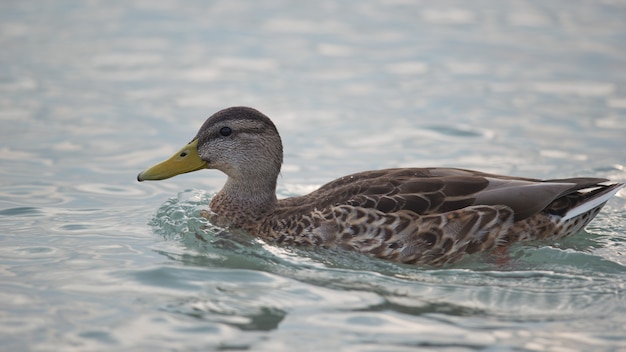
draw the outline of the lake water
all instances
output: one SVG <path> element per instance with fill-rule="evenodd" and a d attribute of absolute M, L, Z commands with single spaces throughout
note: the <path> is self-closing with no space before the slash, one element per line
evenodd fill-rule
<path fill-rule="evenodd" d="M 536 243 L 511 248 L 506 264 L 476 255 L 450 267 L 432 268 L 395 264 L 344 252 L 281 248 L 244 236 L 221 238 L 198 215 L 226 179 L 218 171 L 203 171 L 156 183 L 136 183 L 136 173 L 168 156 L 191 139 L 207 116 L 230 105 L 250 105 L 272 117 L 282 135 L 286 153 L 278 190 L 281 197 L 305 193 L 334 178 L 361 170 L 410 166 L 454 166 L 529 177 L 552 178 L 588 175 L 626 181 L 626 1 L 436 1 L 379 0 L 294 2 L 290 1 L 2 1 L 0 7 L 0 338 L 5 351 L 203 350 L 314 351 L 500 350 L 533 351 L 626 350 L 626 191 L 619 193 L 585 231 L 557 243 Z"/>

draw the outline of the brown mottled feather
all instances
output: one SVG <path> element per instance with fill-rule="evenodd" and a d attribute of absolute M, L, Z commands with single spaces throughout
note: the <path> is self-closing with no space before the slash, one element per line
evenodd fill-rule
<path fill-rule="evenodd" d="M 488 174 L 476 171 L 451 168 L 410 168 L 369 171 L 345 176 L 326 184 L 308 195 L 278 200 L 275 195 L 276 180 L 282 161 L 282 145 L 276 128 L 266 116 L 251 108 L 235 107 L 223 110 L 208 118 L 194 139 L 198 141 L 198 154 L 208 168 L 218 169 L 229 175 L 225 187 L 212 199 L 210 220 L 219 226 L 241 228 L 266 240 L 285 245 L 301 245 L 335 247 L 358 251 L 375 257 L 406 263 L 440 265 L 456 261 L 465 255 L 525 240 L 559 238 L 580 231 L 600 210 L 607 200 L 620 190 L 625 184 L 603 185 L 608 180 L 597 178 L 577 178 L 546 180 Z M 218 131 L 224 127 L 230 127 L 232 135 L 222 137 Z"/>

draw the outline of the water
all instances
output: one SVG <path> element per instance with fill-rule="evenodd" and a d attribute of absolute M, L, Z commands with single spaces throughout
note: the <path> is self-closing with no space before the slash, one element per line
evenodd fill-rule
<path fill-rule="evenodd" d="M 0 336 L 3 350 L 322 350 L 364 351 L 445 350 L 626 350 L 626 193 L 619 194 L 585 231 L 563 241 L 512 247 L 506 264 L 485 256 L 472 256 L 455 265 L 439 269 L 394 264 L 344 252 L 275 247 L 242 234 L 227 237 L 197 216 L 225 180 L 217 171 L 198 172 L 158 183 L 136 183 L 135 174 L 187 143 L 207 116 L 230 105 L 251 105 L 271 116 L 282 134 L 286 152 L 279 188 L 280 197 L 301 194 L 343 174 L 370 169 L 404 166 L 455 166 L 516 175 L 551 178 L 586 175 L 626 181 L 626 3 L 619 1 L 370 1 L 263 2 L 201 1 L 94 1 L 0 2 Z"/>

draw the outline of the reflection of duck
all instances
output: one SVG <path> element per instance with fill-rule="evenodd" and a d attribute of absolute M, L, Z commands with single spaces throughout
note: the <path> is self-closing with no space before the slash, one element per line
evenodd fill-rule
<path fill-rule="evenodd" d="M 439 265 L 460 259 L 464 254 L 490 249 L 523 240 L 560 238 L 578 232 L 596 215 L 607 201 L 626 184 L 621 183 L 602 185 L 607 180 L 596 178 L 577 178 L 553 180 L 541 180 L 504 176 L 454 168 L 414 168 L 367 171 L 343 177 L 327 184 L 307 195 L 278 200 L 275 195 L 276 183 L 283 157 L 281 140 L 274 124 L 262 113 L 248 107 L 232 107 L 218 112 L 206 120 L 194 139 L 169 159 L 138 174 L 138 181 L 164 179 L 180 174 L 207 168 L 220 170 L 229 177 L 223 188 L 211 201 L 209 219 L 218 226 L 243 229 L 266 240 L 285 245 L 311 245 L 346 248 L 377 257 L 400 262 Z"/>

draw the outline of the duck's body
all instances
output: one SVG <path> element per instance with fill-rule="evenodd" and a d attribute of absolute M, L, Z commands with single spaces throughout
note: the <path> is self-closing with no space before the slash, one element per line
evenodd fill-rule
<path fill-rule="evenodd" d="M 400 262 L 436 265 L 457 261 L 465 254 L 507 245 L 516 241 L 559 238 L 578 232 L 596 215 L 607 201 L 625 185 L 620 183 L 605 185 L 606 179 L 592 178 L 578 178 L 555 180 L 540 180 L 489 174 L 468 170 L 448 168 L 412 168 L 369 171 L 346 176 L 326 184 L 308 195 L 278 200 L 275 195 L 276 181 L 282 162 L 282 145 L 276 128 L 266 116 L 251 108 L 235 107 L 220 111 L 209 118 L 192 141 L 171 158 L 145 171 L 138 176 L 138 181 L 168 178 L 178 174 L 205 168 L 219 169 L 229 176 L 225 186 L 211 201 L 209 219 L 218 226 L 239 228 L 263 239 L 285 245 L 310 245 L 351 249 L 377 257 Z"/>

